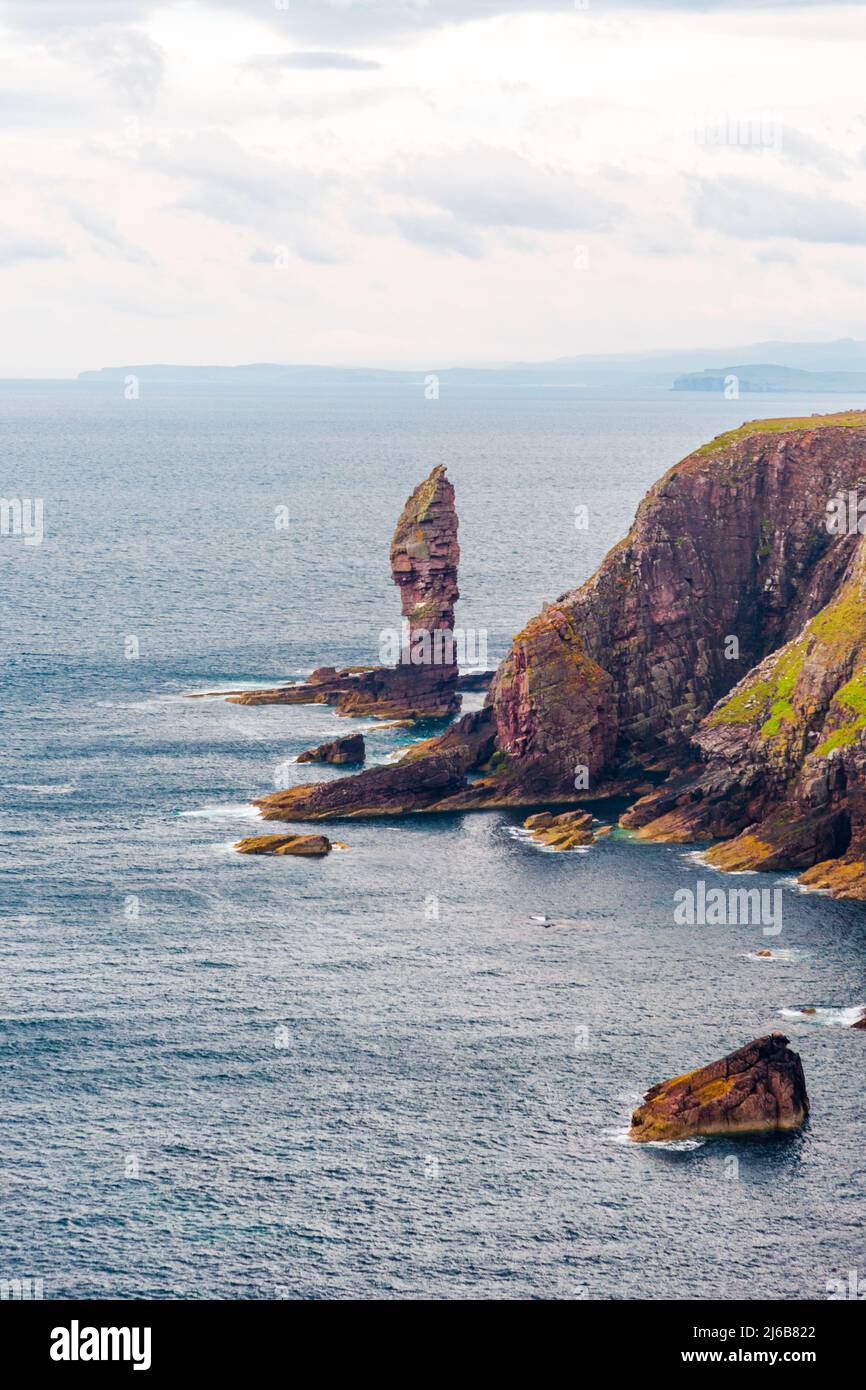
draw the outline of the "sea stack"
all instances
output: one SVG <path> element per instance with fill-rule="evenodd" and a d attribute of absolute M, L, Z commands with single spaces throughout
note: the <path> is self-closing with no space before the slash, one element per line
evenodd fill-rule
<path fill-rule="evenodd" d="M 801 1127 L 810 1110 L 800 1056 L 788 1047 L 789 1039 L 779 1032 L 758 1039 L 717 1061 L 652 1087 L 633 1115 L 629 1137 L 636 1142 L 667 1141 L 700 1135 L 787 1131 Z"/>
<path fill-rule="evenodd" d="M 363 772 L 334 791 L 292 792 L 293 816 L 392 814 L 396 809 L 453 812 L 504 806 L 584 803 L 615 795 L 636 798 L 620 822 L 642 838 L 676 842 L 723 841 L 708 850 L 708 861 L 723 870 L 797 871 L 804 885 L 841 897 L 866 900 L 866 539 L 850 500 L 866 487 L 866 411 L 751 422 L 706 444 L 668 471 L 641 503 L 632 529 L 584 584 L 552 601 L 521 630 L 493 680 L 484 710 L 464 717 L 439 738 L 415 747 L 372 786 Z M 844 503 L 848 524 L 837 524 Z"/>
<path fill-rule="evenodd" d="M 394 665 L 317 668 L 305 683 L 231 695 L 230 702 L 248 705 L 322 703 L 336 705 L 339 714 L 390 719 L 447 718 L 460 711 L 457 655 L 454 636 L 454 606 L 459 596 L 457 577 L 459 557 L 458 522 L 453 489 L 444 465 L 437 465 L 408 499 L 397 522 L 390 549 L 391 575 L 401 595 L 401 626 L 371 634 L 378 648 L 386 648 Z"/>

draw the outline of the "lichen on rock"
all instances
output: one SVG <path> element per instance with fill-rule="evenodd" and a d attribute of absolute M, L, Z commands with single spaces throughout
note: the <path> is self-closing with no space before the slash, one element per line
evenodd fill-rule
<path fill-rule="evenodd" d="M 633 1114 L 629 1137 L 636 1142 L 666 1142 L 701 1135 L 791 1131 L 801 1127 L 809 1113 L 809 1104 L 801 1060 L 788 1046 L 789 1039 L 779 1032 L 758 1039 L 715 1062 L 653 1086 Z"/>

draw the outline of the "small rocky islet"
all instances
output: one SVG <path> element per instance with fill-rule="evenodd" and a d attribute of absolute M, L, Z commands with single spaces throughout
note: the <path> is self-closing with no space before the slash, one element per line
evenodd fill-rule
<path fill-rule="evenodd" d="M 392 578 L 400 588 L 406 646 L 440 641 L 445 660 L 316 669 L 305 683 L 229 695 L 241 705 L 329 703 L 340 713 L 403 721 L 434 717 L 454 720 L 443 733 L 412 745 L 397 761 L 333 780 L 274 792 L 255 801 L 263 820 L 300 821 L 492 809 L 550 802 L 580 806 L 576 811 L 534 813 L 523 823 L 539 844 L 568 850 L 594 842 L 593 818 L 584 805 L 616 794 L 633 798 L 619 823 L 642 838 L 678 843 L 711 842 L 706 861 L 723 870 L 797 871 L 803 884 L 841 898 L 866 899 L 866 541 L 856 525 L 834 531 L 827 523 L 828 502 L 866 487 L 866 412 L 752 422 L 715 439 L 674 466 L 648 493 L 629 532 L 586 583 L 554 600 L 524 627 L 492 677 L 483 709 L 459 717 L 462 690 L 486 688 L 483 672 L 461 677 L 451 644 L 459 551 L 453 488 L 440 464 L 409 497 L 398 522 L 390 552 Z M 770 1034 L 698 1070 L 652 1087 L 632 1119 L 631 1137 L 639 1142 L 699 1134 L 797 1129 L 809 1111 L 801 1062 L 782 1034 Z M 261 836 L 237 844 L 241 853 L 314 854 L 292 843 L 327 837 Z M 349 762 L 334 741 L 303 753 L 297 761 Z M 866 1029 L 866 1012 L 852 1027 Z"/>
<path fill-rule="evenodd" d="M 234 847 L 237 852 L 249 855 L 262 855 L 269 854 L 281 856 L 321 857 L 330 853 L 335 843 L 322 835 L 282 835 L 267 835 L 246 837 L 235 843 Z"/>
<path fill-rule="evenodd" d="M 791 1131 L 801 1128 L 809 1113 L 809 1103 L 800 1055 L 790 1049 L 787 1036 L 775 1032 L 751 1042 L 719 1060 L 651 1087 L 632 1116 L 629 1138 L 638 1143 L 675 1141 L 695 1136 L 724 1135 Z"/>

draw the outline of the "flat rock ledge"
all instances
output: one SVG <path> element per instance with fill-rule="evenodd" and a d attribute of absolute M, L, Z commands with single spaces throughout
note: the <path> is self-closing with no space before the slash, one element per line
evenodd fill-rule
<path fill-rule="evenodd" d="M 531 832 L 534 840 L 555 850 L 568 850 L 578 847 L 593 844 L 596 839 L 592 828 L 593 818 L 591 813 L 579 810 L 574 810 L 554 815 L 551 811 L 530 815 L 523 823 L 525 828 Z"/>
<path fill-rule="evenodd" d="M 652 1087 L 632 1117 L 629 1137 L 636 1142 L 669 1141 L 700 1135 L 792 1131 L 802 1126 L 810 1110 L 800 1056 L 789 1048 L 787 1036 L 776 1032 L 758 1039 L 715 1062 Z"/>
<path fill-rule="evenodd" d="M 280 835 L 276 834 L 243 838 L 233 846 L 239 853 L 257 855 L 267 854 L 312 857 L 321 857 L 327 855 L 332 850 L 332 842 L 324 835 Z"/>

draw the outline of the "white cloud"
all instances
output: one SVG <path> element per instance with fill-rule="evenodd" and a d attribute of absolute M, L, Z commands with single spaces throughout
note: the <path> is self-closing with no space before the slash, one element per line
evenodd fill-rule
<path fill-rule="evenodd" d="M 67 254 L 65 247 L 55 240 L 4 229 L 0 233 L 0 267 L 8 267 L 31 261 L 65 259 Z"/>
<path fill-rule="evenodd" d="M 245 65 L 248 69 L 267 75 L 278 76 L 288 71 L 298 70 L 333 71 L 345 70 L 352 71 L 372 71 L 380 69 L 382 64 L 377 61 L 349 53 L 332 51 L 296 51 L 288 53 L 259 55 L 249 60 Z"/>
<path fill-rule="evenodd" d="M 699 224 L 734 237 L 748 239 L 790 238 L 807 243 L 835 243 L 849 245 L 866 245 L 866 210 L 854 204 L 813 192 L 801 192 L 743 179 L 714 180 L 697 180 L 695 187 L 697 220 Z"/>
<path fill-rule="evenodd" d="M 478 145 L 402 159 L 386 179 L 386 185 L 394 191 L 436 206 L 469 226 L 522 228 L 546 231 L 603 230 L 609 228 L 616 212 L 615 205 L 595 192 L 588 179 L 537 160 L 530 160 L 509 149 Z"/>
<path fill-rule="evenodd" d="M 377 0 L 377 4 L 295 0 L 282 12 L 268 0 L 0 1 L 6 73 L 0 103 L 4 156 L 0 196 L 8 229 L 0 243 L 6 333 L 0 373 L 66 371 L 111 360 L 338 360 L 389 366 L 556 357 L 592 351 L 791 336 L 857 336 L 854 295 L 866 217 L 866 174 L 858 125 L 865 51 L 850 8 L 824 4 L 640 4 L 532 0 Z M 695 113 L 703 109 L 738 116 L 767 111 L 782 137 L 772 148 L 707 147 L 695 139 Z"/>

